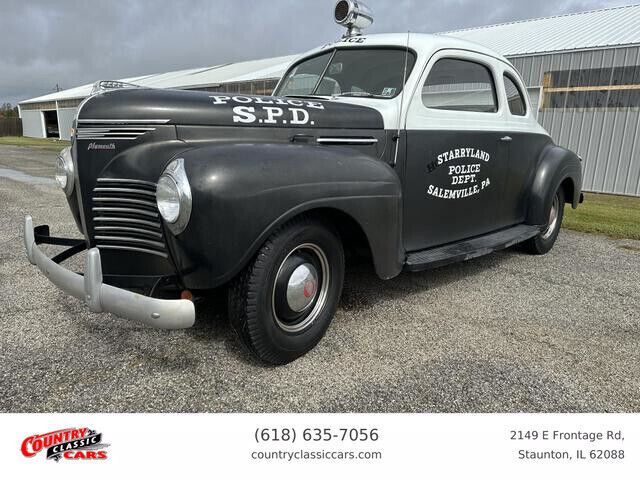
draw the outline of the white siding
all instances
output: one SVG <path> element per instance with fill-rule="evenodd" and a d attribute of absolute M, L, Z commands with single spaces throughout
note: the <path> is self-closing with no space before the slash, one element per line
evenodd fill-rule
<path fill-rule="evenodd" d="M 70 140 L 70 130 L 77 112 L 77 108 L 59 108 L 58 111 L 58 123 L 60 135 L 60 138 L 64 140 Z"/>
<path fill-rule="evenodd" d="M 46 137 L 46 135 L 43 128 L 42 113 L 40 110 L 22 110 L 23 135 L 27 137 L 44 138 Z"/>
<path fill-rule="evenodd" d="M 538 120 L 551 135 L 557 144 L 572 150 L 583 157 L 583 187 L 584 191 L 640 196 L 640 107 L 628 107 L 626 108 L 546 108 L 538 112 Z M 525 83 L 530 86 L 542 85 L 545 72 L 556 70 L 571 70 L 583 68 L 605 68 L 636 65 L 640 69 L 640 47 L 635 47 L 517 57 L 508 58 L 521 74 Z"/>

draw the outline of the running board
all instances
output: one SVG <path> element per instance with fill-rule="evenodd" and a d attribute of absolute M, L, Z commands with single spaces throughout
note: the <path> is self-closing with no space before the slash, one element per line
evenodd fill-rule
<path fill-rule="evenodd" d="M 518 225 L 510 228 L 468 240 L 415 252 L 408 255 L 405 264 L 405 270 L 414 272 L 438 267 L 449 264 L 474 258 L 515 245 L 537 235 L 540 231 L 540 226 Z"/>

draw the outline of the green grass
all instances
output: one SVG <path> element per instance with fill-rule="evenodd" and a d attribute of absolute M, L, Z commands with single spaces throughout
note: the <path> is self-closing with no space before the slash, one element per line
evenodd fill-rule
<path fill-rule="evenodd" d="M 566 206 L 563 227 L 582 232 L 603 234 L 613 238 L 623 238 L 640 240 L 640 198 L 601 194 L 585 193 L 584 203 L 579 205 L 577 210 L 573 210 L 568 203 Z"/>
<path fill-rule="evenodd" d="M 70 142 L 62 140 L 36 138 L 22 137 L 2 136 L 0 139 L 0 145 L 32 146 L 53 149 L 58 149 L 58 150 L 70 145 Z"/>

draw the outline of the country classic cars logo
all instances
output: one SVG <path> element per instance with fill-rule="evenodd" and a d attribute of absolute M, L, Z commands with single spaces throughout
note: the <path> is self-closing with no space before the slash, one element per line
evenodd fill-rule
<path fill-rule="evenodd" d="M 102 433 L 98 433 L 94 430 L 87 428 L 67 428 L 43 434 L 30 436 L 24 439 L 21 446 L 21 452 L 26 457 L 33 457 L 41 451 L 46 449 L 46 459 L 52 459 L 57 462 L 63 457 L 69 460 L 102 460 L 107 458 L 107 452 L 104 450 L 110 445 L 102 443 Z"/>

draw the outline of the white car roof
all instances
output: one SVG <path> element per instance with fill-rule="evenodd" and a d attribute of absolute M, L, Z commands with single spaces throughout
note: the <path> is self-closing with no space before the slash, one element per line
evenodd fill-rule
<path fill-rule="evenodd" d="M 437 51 L 445 49 L 456 49 L 472 51 L 492 57 L 511 65 L 507 59 L 496 51 L 477 43 L 457 38 L 444 35 L 436 35 L 420 33 L 409 33 L 409 48 L 415 51 L 419 57 L 429 57 Z M 407 45 L 407 33 L 373 34 L 369 35 L 365 34 L 335 41 L 309 51 L 296 59 L 296 62 L 303 58 L 314 55 L 321 51 L 336 47 L 347 48 L 351 47 L 382 46 L 392 46 L 405 48 Z"/>

